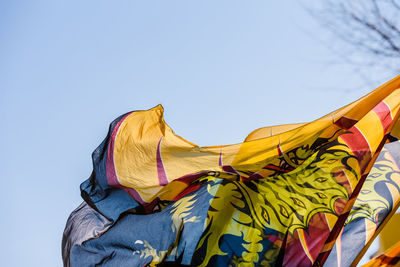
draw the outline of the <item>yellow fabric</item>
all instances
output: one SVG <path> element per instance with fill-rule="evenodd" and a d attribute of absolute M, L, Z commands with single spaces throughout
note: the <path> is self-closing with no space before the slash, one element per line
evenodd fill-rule
<path fill-rule="evenodd" d="M 243 143 L 233 145 L 201 147 L 190 142 L 175 134 L 163 119 L 163 109 L 161 105 L 147 111 L 134 112 L 123 121 L 116 136 L 113 156 L 115 168 L 118 180 L 122 185 L 136 190 L 144 202 L 150 202 L 158 196 L 162 199 L 171 200 L 179 194 L 184 188 L 185 184 L 173 183 L 175 186 L 164 186 L 159 184 L 157 169 L 157 149 L 159 144 L 163 167 L 169 183 L 185 175 L 203 171 L 221 171 L 221 165 L 228 165 L 240 171 L 256 172 L 269 163 L 273 163 L 278 157 L 280 152 L 288 151 L 301 145 L 311 144 L 320 137 L 331 138 L 347 131 L 334 123 L 343 117 L 359 121 L 357 125 L 368 140 L 372 153 L 376 150 L 383 135 L 382 129 L 368 129 L 370 125 L 380 119 L 369 111 L 383 99 L 392 110 L 392 116 L 396 116 L 399 106 L 400 90 L 395 90 L 400 87 L 400 77 L 397 77 L 359 100 L 310 123 L 279 126 L 263 128 L 255 131 L 248 136 Z M 350 181 L 353 187 L 357 181 Z M 262 175 L 267 176 L 268 172 Z"/>
<path fill-rule="evenodd" d="M 362 266 L 364 267 L 377 267 L 396 266 L 400 266 L 400 242 L 397 242 L 397 243 L 384 252 L 384 253 L 373 259 L 369 262 L 366 264 Z"/>

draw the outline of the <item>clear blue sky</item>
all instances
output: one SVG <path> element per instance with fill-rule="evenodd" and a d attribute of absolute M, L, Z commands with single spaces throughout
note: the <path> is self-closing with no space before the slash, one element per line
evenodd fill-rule
<path fill-rule="evenodd" d="M 311 121 L 358 98 L 386 79 L 377 77 L 376 84 L 365 84 L 350 67 L 330 63 L 338 59 L 317 39 L 326 32 L 316 24 L 296 1 L 83 1 L 27 1 L 0 1 L 0 158 L 1 166 L 0 173 L 2 188 L 0 196 L 0 246 L 1 266 L 61 266 L 61 237 L 68 215 L 81 202 L 79 186 L 91 173 L 91 153 L 106 135 L 109 123 L 119 115 L 131 110 L 150 108 L 160 103 L 164 105 L 166 121 L 178 134 L 199 145 L 214 145 L 240 142 L 251 131 L 260 127 L 278 124 Z"/>

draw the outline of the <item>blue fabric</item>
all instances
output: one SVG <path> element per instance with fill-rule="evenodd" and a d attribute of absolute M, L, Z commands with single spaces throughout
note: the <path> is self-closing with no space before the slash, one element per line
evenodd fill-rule
<path fill-rule="evenodd" d="M 196 202 L 196 208 L 191 210 L 190 215 L 197 218 L 195 222 L 185 222 L 183 217 L 174 223 L 172 217 L 174 208 L 172 203 L 157 213 L 144 215 L 132 214 L 125 214 L 106 232 L 98 238 L 92 239 L 85 242 L 80 246 L 72 247 L 70 259 L 72 266 L 93 266 L 100 264 L 103 266 L 143 266 L 149 263 L 153 260 L 153 256 L 144 256 L 143 252 L 146 248 L 145 240 L 158 252 L 165 251 L 170 254 L 165 261 L 178 263 L 186 265 L 190 265 L 198 242 L 203 231 L 204 224 L 209 206 L 209 201 L 212 197 L 207 192 L 205 184 L 194 193 L 188 195 L 183 198 L 187 198 L 195 194 Z M 178 242 L 175 254 L 170 251 L 176 241 L 180 241 Z M 177 227 L 174 232 L 172 225 Z"/>
<path fill-rule="evenodd" d="M 106 169 L 108 146 L 111 134 L 118 123 L 125 115 L 125 113 L 111 123 L 107 137 L 95 150 L 92 155 L 93 167 L 93 172 L 89 179 L 83 182 L 80 187 L 82 196 L 85 201 L 95 209 L 112 221 L 116 221 L 122 212 L 138 207 L 139 205 L 127 192 L 120 188 L 109 186 L 107 182 Z"/>

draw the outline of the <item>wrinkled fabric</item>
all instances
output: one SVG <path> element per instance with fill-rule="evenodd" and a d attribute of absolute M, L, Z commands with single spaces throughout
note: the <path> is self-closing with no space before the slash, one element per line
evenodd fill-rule
<path fill-rule="evenodd" d="M 65 229 L 63 234 L 62 245 L 62 253 L 64 266 L 78 266 L 76 265 L 71 265 L 70 262 L 71 250 L 76 246 L 81 246 L 83 242 L 100 236 L 103 233 L 112 225 L 112 222 L 93 209 L 87 204 L 83 202 L 72 212 L 67 221 Z"/>
<path fill-rule="evenodd" d="M 108 136 L 93 154 L 93 174 L 81 186 L 82 197 L 91 208 L 103 216 L 112 226 L 93 238 L 83 234 L 91 229 L 75 230 L 83 236 L 78 245 L 66 246 L 69 251 L 63 258 L 74 266 L 161 266 L 165 265 L 220 266 L 319 266 L 325 263 L 329 266 L 345 265 L 356 262 L 360 252 L 378 229 L 390 212 L 398 206 L 400 193 L 399 145 L 400 131 L 400 76 L 360 99 L 313 122 L 261 128 L 249 134 L 243 143 L 231 145 L 200 147 L 175 134 L 163 119 L 163 107 L 159 105 L 149 110 L 126 113 L 111 123 Z M 67 222 L 67 229 L 81 228 L 80 224 Z M 66 244 L 72 240 L 79 240 L 66 232 Z"/>

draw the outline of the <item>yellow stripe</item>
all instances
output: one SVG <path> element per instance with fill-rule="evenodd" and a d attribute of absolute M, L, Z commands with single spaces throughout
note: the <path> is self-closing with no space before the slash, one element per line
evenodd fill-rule
<path fill-rule="evenodd" d="M 397 113 L 396 112 L 399 107 L 400 91 L 400 89 L 396 89 L 395 91 L 391 93 L 388 97 L 386 97 L 384 101 L 387 105 L 391 111 L 392 112 L 392 119 L 394 118 L 395 114 L 393 114 L 393 113 Z"/>
<path fill-rule="evenodd" d="M 335 214 L 329 213 L 325 213 L 325 217 L 328 224 L 329 229 L 332 230 L 338 218 Z"/>
<path fill-rule="evenodd" d="M 370 111 L 365 117 L 358 122 L 357 122 L 356 126 L 360 131 L 368 142 L 372 156 L 374 154 L 382 140 L 384 135 L 383 132 L 383 127 L 381 123 L 380 119 L 377 114 L 373 111 Z M 372 125 L 373 127 L 370 126 Z"/>
<path fill-rule="evenodd" d="M 372 237 L 376 231 L 376 229 L 377 225 L 373 222 L 368 219 L 363 220 L 365 221 L 366 233 L 366 238 L 365 240 L 367 244 L 368 242 Z"/>

